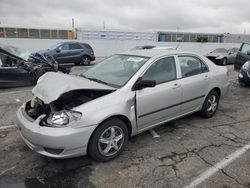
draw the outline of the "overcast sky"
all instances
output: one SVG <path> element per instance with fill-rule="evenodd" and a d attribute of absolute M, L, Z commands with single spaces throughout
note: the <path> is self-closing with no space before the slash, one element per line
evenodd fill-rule
<path fill-rule="evenodd" d="M 71 28 L 71 19 L 75 18 L 75 27 L 80 27 L 86 29 L 103 29 L 104 22 L 106 30 L 151 31 L 168 30 L 172 30 L 176 31 L 179 26 L 179 31 L 209 32 L 216 33 L 222 33 L 226 32 L 233 33 L 245 33 L 250 34 L 250 0 L 159 0 L 66 0 L 0 0 L 0 18 L 1 26 L 7 26 L 53 28 Z"/>

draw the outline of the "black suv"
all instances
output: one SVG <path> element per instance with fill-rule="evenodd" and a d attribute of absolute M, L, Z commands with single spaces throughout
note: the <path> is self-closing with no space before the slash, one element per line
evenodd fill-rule
<path fill-rule="evenodd" d="M 94 52 L 92 48 L 89 44 L 80 42 L 63 42 L 55 45 L 49 49 L 43 52 L 45 54 L 52 55 L 55 59 L 60 65 L 78 65 L 82 64 L 85 65 L 89 65 L 91 61 L 94 61 L 95 59 Z"/>
<path fill-rule="evenodd" d="M 236 56 L 236 60 L 235 63 L 234 68 L 238 70 L 238 69 L 242 69 L 241 68 L 245 62 L 249 61 L 250 59 L 250 44 L 246 43 L 242 43 L 240 48 L 239 51 Z"/>

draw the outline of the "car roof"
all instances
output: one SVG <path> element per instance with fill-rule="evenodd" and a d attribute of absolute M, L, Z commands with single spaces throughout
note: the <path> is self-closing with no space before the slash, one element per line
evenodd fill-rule
<path fill-rule="evenodd" d="M 128 55 L 139 56 L 148 57 L 150 58 L 155 56 L 164 55 L 168 55 L 181 54 L 185 53 L 194 54 L 194 53 L 186 51 L 184 51 L 176 49 L 148 49 L 146 50 L 131 50 L 126 52 L 120 53 L 118 54 Z"/>

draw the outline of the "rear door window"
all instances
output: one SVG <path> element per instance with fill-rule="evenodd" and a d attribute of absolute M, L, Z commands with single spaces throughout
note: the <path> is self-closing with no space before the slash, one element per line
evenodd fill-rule
<path fill-rule="evenodd" d="M 69 45 L 69 49 L 72 50 L 78 49 L 82 49 L 82 48 L 79 44 L 75 43 L 70 43 Z"/>
<path fill-rule="evenodd" d="M 178 58 L 179 60 L 182 74 L 182 78 L 183 78 L 187 77 L 192 76 L 206 72 L 208 72 L 208 68 L 206 64 L 204 63 L 198 58 L 191 56 L 179 56 Z"/>

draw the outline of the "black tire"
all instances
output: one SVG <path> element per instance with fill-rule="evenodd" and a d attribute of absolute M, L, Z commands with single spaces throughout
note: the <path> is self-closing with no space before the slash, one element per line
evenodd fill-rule
<path fill-rule="evenodd" d="M 91 137 L 91 138 L 88 145 L 88 153 L 90 157 L 97 161 L 105 162 L 113 159 L 120 155 L 128 141 L 128 132 L 127 125 L 121 120 L 117 118 L 113 118 L 108 120 L 103 123 L 96 129 Z M 115 137 L 112 138 L 112 129 L 113 127 L 114 135 Z M 104 141 L 99 141 L 102 139 Z M 119 136 L 119 141 L 118 139 Z"/>
<path fill-rule="evenodd" d="M 207 96 L 203 104 L 202 108 L 200 112 L 201 116 L 205 118 L 211 118 L 216 112 L 218 108 L 219 104 L 219 94 L 214 90 L 212 90 Z"/>
<path fill-rule="evenodd" d="M 227 58 L 223 58 L 221 64 L 224 66 L 228 65 L 227 64 Z"/>
<path fill-rule="evenodd" d="M 240 80 L 241 79 L 238 79 L 239 85 L 243 87 L 246 87 L 246 83 L 245 82 Z"/>
<path fill-rule="evenodd" d="M 88 56 L 83 56 L 81 59 L 81 60 L 80 64 L 85 66 L 90 65 L 91 61 L 90 57 Z"/>

